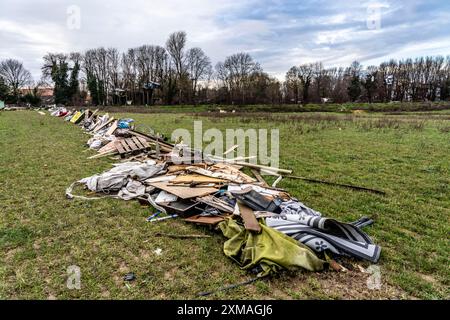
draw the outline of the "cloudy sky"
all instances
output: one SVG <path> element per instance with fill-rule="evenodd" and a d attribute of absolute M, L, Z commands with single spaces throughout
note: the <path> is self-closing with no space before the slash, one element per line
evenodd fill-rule
<path fill-rule="evenodd" d="M 20 59 L 38 80 L 42 58 L 46 52 L 69 52 L 98 47 L 116 47 L 122 50 L 144 44 L 164 44 L 167 37 L 172 31 L 185 30 L 188 34 L 188 45 L 202 47 L 215 63 L 234 53 L 243 51 L 251 53 L 267 72 L 282 79 L 286 71 L 293 65 L 322 60 L 326 66 L 345 66 L 358 59 L 364 66 L 375 64 L 390 58 L 401 58 L 425 55 L 450 55 L 450 0 L 385 0 L 373 1 L 349 0 L 345 1 L 327 0 L 215 0 L 111 0 L 107 1 L 93 0 L 0 0 L 0 59 L 13 58 Z"/>

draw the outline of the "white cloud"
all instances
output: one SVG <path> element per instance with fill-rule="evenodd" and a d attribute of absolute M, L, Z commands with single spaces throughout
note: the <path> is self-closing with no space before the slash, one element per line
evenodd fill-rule
<path fill-rule="evenodd" d="M 81 29 L 71 30 L 67 28 L 67 7 L 74 4 L 73 0 L 37 0 L 32 2 L 25 0 L 0 0 L 0 59 L 11 57 L 21 59 L 35 77 L 39 79 L 41 59 L 48 51 L 57 52 L 81 51 L 100 46 L 115 47 L 121 50 L 146 44 L 156 44 L 163 45 L 171 32 L 182 30 L 188 32 L 188 45 L 202 47 L 215 63 L 236 52 L 249 51 L 270 74 L 283 78 L 285 73 L 292 65 L 321 60 L 328 66 L 345 66 L 355 59 L 364 60 L 371 63 L 383 59 L 415 55 L 442 54 L 449 53 L 450 39 L 444 32 L 450 28 L 449 12 L 423 0 L 416 0 L 406 3 L 398 0 L 368 1 L 351 0 L 343 2 L 321 0 L 317 2 L 288 0 L 241 0 L 221 1 L 199 0 L 112 0 L 107 2 L 96 0 L 81 0 L 76 2 L 81 10 Z M 378 3 L 381 8 L 381 30 L 368 30 L 366 24 L 369 4 Z"/>

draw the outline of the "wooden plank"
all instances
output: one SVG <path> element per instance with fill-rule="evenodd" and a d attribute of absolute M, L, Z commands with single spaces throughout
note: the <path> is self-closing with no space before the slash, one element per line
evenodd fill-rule
<path fill-rule="evenodd" d="M 93 120 L 94 116 L 96 115 L 99 110 L 100 109 L 96 109 L 92 114 L 89 119 L 89 120 Z"/>
<path fill-rule="evenodd" d="M 126 142 L 126 140 L 123 140 L 120 142 L 122 146 L 125 151 L 125 153 L 133 151 L 131 149 Z"/>
<path fill-rule="evenodd" d="M 116 120 L 110 127 L 108 131 L 106 133 L 107 137 L 109 135 L 112 135 L 114 133 L 118 126 L 118 121 Z"/>
<path fill-rule="evenodd" d="M 233 182 L 241 184 L 244 183 L 251 183 L 255 181 L 253 178 L 251 178 L 244 174 L 238 171 L 233 171 L 224 172 L 224 170 L 214 169 L 213 168 L 214 171 L 204 169 L 192 166 L 193 167 L 189 167 L 185 170 L 192 172 L 202 175 L 211 177 L 215 178 L 228 180 Z"/>
<path fill-rule="evenodd" d="M 142 144 L 138 138 L 133 136 L 132 138 L 131 138 L 136 145 L 139 149 L 145 149 L 146 147 Z"/>
<path fill-rule="evenodd" d="M 197 215 L 187 218 L 185 218 L 184 221 L 193 223 L 197 224 L 206 225 L 213 225 L 213 226 L 225 220 L 228 216 L 229 215 L 223 216 L 206 216 Z"/>
<path fill-rule="evenodd" d="M 199 183 L 224 183 L 227 181 L 226 180 L 209 177 L 196 174 L 190 174 L 186 175 L 178 175 L 176 179 L 172 180 L 172 184 L 180 184 Z"/>
<path fill-rule="evenodd" d="M 157 138 L 150 135 L 147 135 L 143 133 L 132 130 L 129 131 L 129 132 L 134 135 L 140 138 L 142 138 L 146 141 L 150 140 L 153 144 L 155 142 Z M 173 150 L 174 145 L 164 141 L 163 139 L 158 138 L 158 143 L 160 144 L 161 150 L 165 152 L 169 152 Z"/>
<path fill-rule="evenodd" d="M 111 118 L 106 122 L 95 129 L 94 128 L 94 132 L 97 132 L 109 124 L 114 121 L 114 117 Z"/>
<path fill-rule="evenodd" d="M 99 115 L 96 120 L 96 125 L 93 129 L 93 130 L 91 131 L 96 132 L 96 130 L 102 125 L 101 118 L 104 117 Z M 108 116 L 109 119 L 109 114 L 107 113 L 103 116 Z"/>
<path fill-rule="evenodd" d="M 179 197 L 179 198 L 186 199 L 200 197 L 214 193 L 218 191 L 218 188 L 206 187 L 199 187 L 191 188 L 185 187 L 169 186 L 168 183 L 163 182 L 161 183 L 151 183 L 150 185 L 158 189 L 166 191 Z"/>
<path fill-rule="evenodd" d="M 261 175 L 256 169 L 251 169 L 251 171 L 255 177 L 259 182 L 261 182 L 263 187 L 269 187 L 269 186 L 262 176 Z"/>
<path fill-rule="evenodd" d="M 131 151 L 136 151 L 140 149 L 134 144 L 133 140 L 129 139 L 125 139 L 124 142 L 130 147 Z"/>
<path fill-rule="evenodd" d="M 147 140 L 141 137 L 137 137 L 141 143 L 145 148 L 149 148 L 150 146 L 150 145 Z"/>
<path fill-rule="evenodd" d="M 120 140 L 116 141 L 114 141 L 114 144 L 119 153 L 119 154 L 123 154 L 126 153 L 126 152 L 122 145 Z"/>
<path fill-rule="evenodd" d="M 117 150 L 116 146 L 114 141 L 112 141 L 108 143 L 98 150 L 99 153 L 103 153 L 104 152 Z"/>
<path fill-rule="evenodd" d="M 129 145 L 132 150 L 132 151 L 136 151 L 140 149 L 140 148 L 137 147 L 135 143 L 134 143 L 132 139 L 125 139 L 126 143 Z"/>
<path fill-rule="evenodd" d="M 253 210 L 241 202 L 239 200 L 238 203 L 240 214 L 244 222 L 244 226 L 246 230 L 253 231 L 259 233 L 261 232 L 261 227 L 258 222 L 255 215 Z"/>

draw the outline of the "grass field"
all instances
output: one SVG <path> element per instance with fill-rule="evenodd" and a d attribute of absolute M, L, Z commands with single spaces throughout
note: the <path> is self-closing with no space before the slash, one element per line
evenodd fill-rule
<path fill-rule="evenodd" d="M 216 112 L 220 110 L 230 112 L 234 111 L 238 113 L 256 113 L 260 112 L 279 113 L 294 112 L 298 113 L 311 112 L 332 112 L 349 113 L 354 110 L 363 110 L 373 112 L 408 112 L 450 110 L 450 102 L 446 101 L 440 102 L 413 102 L 369 103 L 352 103 L 338 104 L 334 103 L 320 104 L 308 104 L 304 105 L 298 104 L 283 104 L 279 105 L 275 104 L 257 105 L 173 105 L 125 106 L 113 106 L 99 107 L 101 111 L 123 112 L 124 108 L 127 112 L 138 113 L 203 113 Z"/>
<path fill-rule="evenodd" d="M 86 160 L 92 151 L 85 152 L 88 136 L 77 127 L 47 115 L 43 116 L 34 111 L 0 112 L 0 299 L 67 299 L 71 298 L 94 299 L 196 299 L 197 293 L 244 281 L 252 277 L 223 255 L 222 247 L 225 238 L 213 231 L 174 220 L 151 224 L 145 221 L 152 211 L 136 202 L 107 199 L 92 201 L 67 200 L 64 195 L 65 188 L 74 181 L 110 168 L 111 159 Z M 449 299 L 449 295 L 450 139 L 450 111 L 384 115 L 380 113 L 355 115 L 328 113 L 276 114 L 272 113 L 244 114 L 234 117 L 229 114 L 120 114 L 168 135 L 176 128 L 193 129 L 193 120 L 203 120 L 203 128 L 280 128 L 280 167 L 291 168 L 298 175 L 386 190 L 387 195 L 383 196 L 336 187 L 284 179 L 280 185 L 306 204 L 327 216 L 351 222 L 362 216 L 372 217 L 377 222 L 365 231 L 383 248 L 380 262 L 382 285 L 380 290 L 369 290 L 366 285 L 367 275 L 357 269 L 344 273 L 329 271 L 320 273 L 286 272 L 270 279 L 260 280 L 252 285 L 213 295 L 208 299 L 335 299 L 404 298 Z M 66 288 L 67 268 L 75 264 L 81 268 L 81 290 L 70 290 Z M 179 240 L 153 236 L 155 232 L 199 233 L 210 234 L 212 238 Z M 134 272 L 138 279 L 126 286 L 121 277 L 128 272 Z M 161 249 L 161 256 L 154 253 L 156 247 Z"/>

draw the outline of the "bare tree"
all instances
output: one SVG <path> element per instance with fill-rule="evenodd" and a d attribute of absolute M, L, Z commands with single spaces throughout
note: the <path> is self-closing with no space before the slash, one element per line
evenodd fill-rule
<path fill-rule="evenodd" d="M 291 68 L 289 76 L 292 78 L 297 78 L 300 82 L 302 90 L 302 102 L 304 103 L 308 103 L 309 101 L 309 88 L 310 88 L 313 77 L 313 72 L 314 64 L 304 64 L 297 67 L 295 67 Z"/>
<path fill-rule="evenodd" d="M 198 82 L 200 80 L 205 80 L 211 73 L 212 68 L 210 59 L 206 55 L 201 48 L 193 48 L 188 50 L 186 57 L 187 63 L 187 70 L 189 74 L 190 79 L 192 82 L 192 89 L 193 97 L 195 98 Z"/>
<path fill-rule="evenodd" d="M 0 77 L 3 78 L 4 83 L 9 87 L 17 103 L 19 96 L 19 89 L 28 86 L 32 85 L 33 81 L 31 74 L 23 65 L 20 61 L 12 59 L 8 59 L 0 62 Z"/>
<path fill-rule="evenodd" d="M 181 78 L 185 70 L 185 49 L 187 38 L 186 32 L 180 31 L 171 34 L 168 39 L 166 43 L 166 47 L 168 52 L 172 59 L 177 73 L 179 78 Z"/>
<path fill-rule="evenodd" d="M 175 32 L 170 35 L 166 43 L 166 48 L 169 54 L 172 59 L 172 62 L 175 68 L 175 72 L 177 76 L 175 85 L 178 90 L 178 102 L 181 103 L 183 102 L 183 89 L 186 85 L 185 60 L 185 48 L 187 40 L 186 32 L 182 31 L 178 31 L 180 32 Z M 173 81 L 172 77 L 170 81 Z"/>
<path fill-rule="evenodd" d="M 250 77 L 252 73 L 261 71 L 259 64 L 255 62 L 251 56 L 247 53 L 238 53 L 230 56 L 225 59 L 223 66 L 226 70 L 228 74 L 231 92 L 232 100 L 235 96 L 240 97 L 241 103 L 245 105 L 246 99 L 246 90 L 249 86 L 250 81 Z"/>

